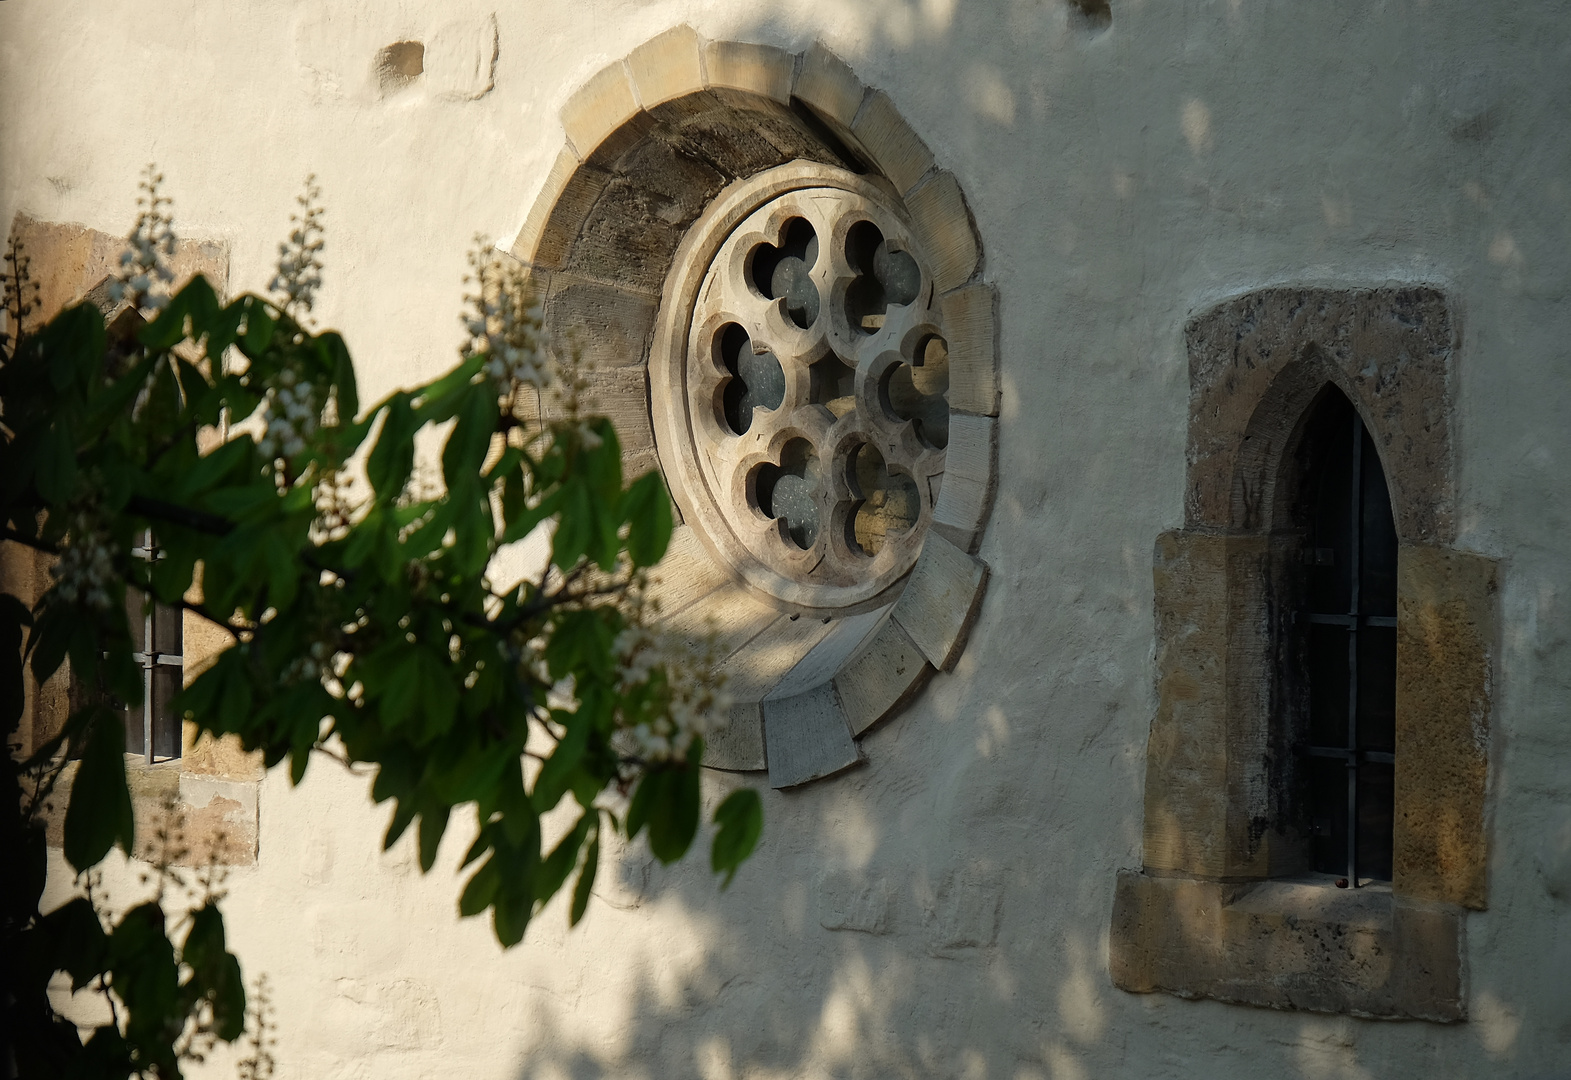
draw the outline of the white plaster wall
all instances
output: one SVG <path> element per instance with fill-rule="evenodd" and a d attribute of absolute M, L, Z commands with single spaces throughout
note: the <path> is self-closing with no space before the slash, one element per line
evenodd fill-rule
<path fill-rule="evenodd" d="M 1113 0 L 1113 28 L 1096 38 L 1074 26 L 1061 0 L 756 0 L 752 3 L 531 0 L 527 3 L 148 2 L 10 0 L 0 5 L 0 221 L 19 211 L 122 233 L 130 224 L 138 168 L 155 159 L 165 171 L 183 232 L 229 240 L 237 286 L 264 285 L 303 174 L 317 172 L 329 205 L 328 287 L 318 315 L 349 338 L 368 398 L 452 362 L 466 246 L 475 231 L 511 238 L 562 139 L 554 111 L 586 76 L 672 24 L 797 49 L 819 36 L 893 100 L 966 188 L 1002 298 L 1003 400 L 999 499 L 981 552 L 995 574 L 964 660 L 869 742 L 870 768 L 789 795 L 768 794 L 764 846 L 722 895 L 698 859 L 668 873 L 631 854 L 579 931 L 550 909 L 520 948 L 501 953 L 484 923 L 456 920 L 455 834 L 442 866 L 422 880 L 407 848 L 375 854 L 384 820 L 360 781 L 318 765 L 299 791 L 272 775 L 262 788 L 260 863 L 231 878 L 230 920 L 248 974 L 268 973 L 278 1002 L 282 1078 L 941 1076 L 945 1078 L 1564 1076 L 1571 1053 L 1571 493 L 1571 16 L 1562 0 Z M 1492 756 L 1490 909 L 1467 920 L 1472 1020 L 1450 1027 L 1286 1013 L 1117 991 L 1107 976 L 1106 935 L 1116 869 L 1138 865 L 1144 754 L 1152 702 L 1151 547 L 1157 532 L 1181 524 L 1187 380 L 1179 330 L 1187 314 L 1222 296 L 1273 282 L 1361 283 L 1439 282 L 1459 305 L 1464 338 L 1456 378 L 1462 545 L 1503 558 L 1504 625 Z M 399 39 L 483 41 L 495 16 L 495 89 L 471 101 L 458 68 L 379 101 L 370 74 L 377 49 Z"/>

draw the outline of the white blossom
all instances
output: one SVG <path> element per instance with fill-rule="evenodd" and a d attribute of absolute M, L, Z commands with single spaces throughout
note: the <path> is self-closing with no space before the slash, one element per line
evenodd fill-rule
<path fill-rule="evenodd" d="M 109 296 L 116 303 L 127 301 L 138 311 L 158 311 L 168 304 L 170 287 L 176 277 L 166 261 L 174 255 L 177 241 L 169 211 L 172 201 L 159 192 L 164 177 L 149 164 L 140 185 L 142 193 L 138 198 L 139 217 L 127 239 L 127 248 L 121 255 L 116 278 L 108 287 Z"/>
<path fill-rule="evenodd" d="M 56 582 L 55 590 L 63 601 L 73 604 L 80 602 L 96 610 L 107 612 L 113 605 L 111 588 L 116 579 L 115 563 L 118 548 L 92 517 L 78 512 L 72 519 L 61 556 L 49 571 Z"/>
<path fill-rule="evenodd" d="M 651 763 L 685 758 L 695 737 L 708 738 L 727 724 L 732 700 L 724 688 L 724 675 L 716 670 L 714 650 L 636 623 L 621 631 L 612 647 L 617 659 L 619 688 L 624 694 L 647 683 L 657 670 L 664 672 L 668 697 L 664 713 L 621 729 L 617 735 L 618 746 L 624 753 Z"/>
<path fill-rule="evenodd" d="M 286 242 L 280 244 L 276 275 L 267 287 L 280 297 L 279 304 L 282 309 L 298 320 L 311 311 L 323 281 L 321 253 L 324 246 L 324 231 L 321 224 L 323 209 L 318 201 L 321 193 L 313 175 L 307 177 L 304 193 L 296 198 L 301 211 L 291 216 L 292 230 Z"/>
<path fill-rule="evenodd" d="M 542 388 L 549 382 L 549 366 L 542 344 L 541 328 L 543 313 L 538 294 L 525 268 L 480 241 L 470 258 L 478 291 L 467 298 L 473 309 L 462 321 L 468 338 L 462 351 L 465 356 L 487 355 L 484 371 L 500 397 L 510 394 L 520 383 Z"/>

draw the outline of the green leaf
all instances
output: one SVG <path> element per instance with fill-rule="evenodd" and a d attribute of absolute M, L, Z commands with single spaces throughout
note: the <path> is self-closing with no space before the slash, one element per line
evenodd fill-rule
<path fill-rule="evenodd" d="M 758 792 L 750 787 L 732 792 L 717 808 L 713 819 L 718 828 L 712 843 L 711 866 L 714 873 L 726 873 L 721 888 L 728 887 L 738 868 L 753 852 L 761 835 L 763 824 L 762 804 Z"/>
<path fill-rule="evenodd" d="M 124 728 L 120 715 L 106 708 L 99 708 L 92 720 L 84 755 L 74 781 L 64 824 L 64 855 L 79 873 L 100 862 L 116 842 L 128 856 L 134 852 L 134 817 L 125 772 Z"/>
<path fill-rule="evenodd" d="M 569 918 L 569 926 L 576 926 L 585 914 L 598 868 L 600 839 L 598 827 L 591 836 L 574 891 Z"/>
<path fill-rule="evenodd" d="M 413 437 L 421 422 L 411 409 L 408 394 L 396 394 L 388 401 L 383 422 L 367 464 L 367 475 L 379 502 L 388 503 L 402 492 L 413 466 Z"/>
<path fill-rule="evenodd" d="M 570 570 L 587 551 L 594 538 L 594 512 L 588 491 L 581 483 L 567 483 L 561 492 L 558 527 L 553 537 L 553 563 L 564 572 Z"/>
<path fill-rule="evenodd" d="M 659 789 L 653 794 L 648 809 L 649 844 L 651 852 L 663 862 L 669 864 L 681 858 L 689 847 L 697 829 L 700 813 L 699 770 L 690 765 L 663 769 L 649 774 L 644 783 L 655 777 L 662 777 Z"/>
<path fill-rule="evenodd" d="M 582 760 L 587 743 L 590 725 L 586 717 L 563 717 L 567 722 L 567 731 L 545 762 L 536 780 L 531 797 L 531 801 L 537 813 L 545 813 L 556 806 L 571 785 L 572 775 Z"/>
<path fill-rule="evenodd" d="M 327 331 L 315 338 L 315 346 L 326 362 L 336 394 L 338 421 L 341 426 L 353 421 L 359 410 L 359 404 L 356 377 L 349 352 L 341 336 L 337 332 Z"/>
<path fill-rule="evenodd" d="M 272 339 L 276 325 L 275 321 L 266 310 L 264 302 L 256 297 L 248 296 L 243 299 L 245 318 L 245 328 L 240 337 L 240 343 L 243 351 L 253 359 L 266 350 Z"/>
<path fill-rule="evenodd" d="M 666 551 L 674 528 L 669 498 L 658 472 L 651 471 L 635 481 L 625 494 L 622 504 L 623 518 L 628 524 L 627 552 L 636 567 L 652 566 L 660 561 Z"/>
<path fill-rule="evenodd" d="M 435 809 L 428 807 L 422 811 L 419 832 L 419 859 L 422 872 L 429 872 L 437 855 L 442 837 L 448 824 L 451 807 L 441 806 Z"/>
<path fill-rule="evenodd" d="M 88 384 L 91 376 L 101 362 L 105 348 L 105 334 L 102 315 L 92 303 L 81 303 L 62 312 L 45 328 L 40 339 L 43 355 L 48 358 L 50 383 L 59 392 L 75 383 L 80 386 Z"/>
<path fill-rule="evenodd" d="M 74 491 L 77 477 L 75 435 L 66 418 L 60 416 L 43 434 L 38 446 L 35 477 L 35 482 L 40 496 L 48 503 L 57 504 L 69 501 Z"/>
<path fill-rule="evenodd" d="M 454 492 L 467 482 L 478 476 L 490 446 L 492 436 L 497 428 L 498 408 L 496 395 L 488 384 L 478 384 L 467 388 L 457 404 L 456 413 L 457 421 L 444 446 L 442 459 L 444 476 L 450 492 Z"/>

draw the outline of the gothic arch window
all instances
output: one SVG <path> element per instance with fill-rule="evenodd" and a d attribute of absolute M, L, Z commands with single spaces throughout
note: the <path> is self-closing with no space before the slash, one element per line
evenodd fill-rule
<path fill-rule="evenodd" d="M 1270 288 L 1229 300 L 1194 317 L 1185 328 L 1191 381 L 1184 526 L 1157 537 L 1154 570 L 1157 702 L 1148 741 L 1141 866 L 1118 874 L 1110 938 L 1112 979 L 1121 988 L 1276 1007 L 1449 1022 L 1467 1016 L 1462 970 L 1467 910 L 1485 908 L 1485 799 L 1496 596 L 1495 562 L 1456 548 L 1449 388 L 1456 350 L 1450 306 L 1442 292 L 1418 287 L 1357 290 Z"/>
<path fill-rule="evenodd" d="M 1295 749 L 1306 758 L 1301 794 L 1302 815 L 1307 821 L 1309 867 L 1353 888 L 1391 878 L 1395 750 L 1397 569 L 1398 547 L 1388 488 L 1374 440 L 1356 410 L 1339 390 L 1328 386 L 1312 410 L 1304 437 L 1306 466 L 1299 510 L 1305 533 L 1302 578 L 1303 602 L 1296 614 L 1296 652 L 1304 668 L 1306 724 Z"/>

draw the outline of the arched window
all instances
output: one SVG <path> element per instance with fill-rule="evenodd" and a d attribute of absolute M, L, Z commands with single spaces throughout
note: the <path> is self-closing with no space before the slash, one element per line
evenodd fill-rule
<path fill-rule="evenodd" d="M 1302 605 L 1297 614 L 1297 651 L 1307 698 L 1299 712 L 1304 720 L 1295 751 L 1308 759 L 1300 771 L 1300 814 L 1309 840 L 1308 863 L 1317 872 L 1336 875 L 1351 887 L 1392 877 L 1396 719 L 1397 538 L 1389 493 L 1376 446 L 1358 413 L 1340 391 L 1327 386 L 1312 411 L 1298 456 L 1306 465 L 1297 515 L 1304 530 Z"/>
<path fill-rule="evenodd" d="M 1486 907 L 1487 833 L 1484 814 L 1498 585 L 1495 560 L 1457 548 L 1449 388 L 1458 345 L 1446 297 L 1431 288 L 1325 289 L 1282 287 L 1249 292 L 1198 314 L 1185 327 L 1191 385 L 1183 526 L 1158 535 L 1153 562 L 1156 698 L 1147 749 L 1141 866 L 1119 871 L 1108 944 L 1115 985 L 1276 1007 L 1448 1021 L 1466 1016 L 1466 910 Z"/>

